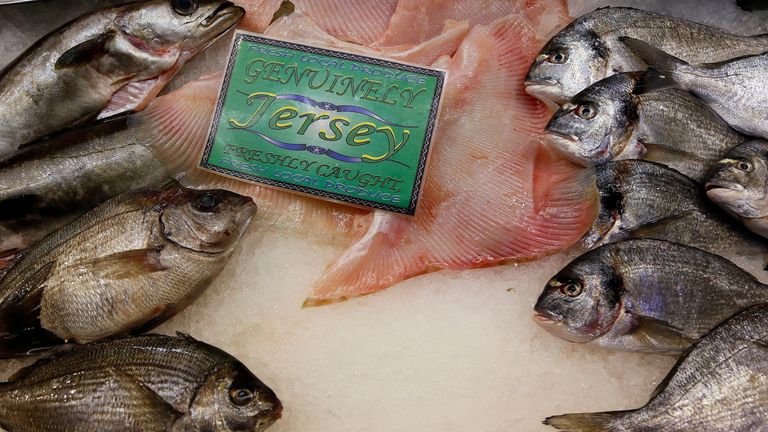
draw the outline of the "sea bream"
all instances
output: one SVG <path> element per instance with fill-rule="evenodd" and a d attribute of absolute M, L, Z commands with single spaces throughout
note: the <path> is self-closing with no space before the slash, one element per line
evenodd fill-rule
<path fill-rule="evenodd" d="M 648 403 L 637 409 L 607 412 L 570 414 L 548 417 L 543 423 L 562 431 L 577 432 L 636 432 L 659 431 L 670 432 L 711 431 L 746 432 L 765 431 L 768 427 L 768 406 L 766 402 L 768 383 L 768 337 L 768 305 L 757 305 L 736 314 L 715 328 L 683 355 L 653 393 Z"/>
<path fill-rule="evenodd" d="M 754 276 L 722 257 L 693 247 L 655 239 L 638 239 L 608 244 L 583 254 L 563 268 L 546 284 L 534 308 L 536 321 L 553 335 L 572 342 L 591 343 L 615 350 L 670 353 L 682 352 L 722 320 L 748 306 L 768 302 L 768 287 L 756 280 Z"/>
<path fill-rule="evenodd" d="M 549 40 L 533 61 L 526 80 L 527 91 L 539 98 L 561 104 L 592 84 L 611 75 L 622 72 L 642 71 L 647 65 L 618 39 L 624 35 L 645 41 L 691 63 L 717 62 L 740 56 L 758 54 L 768 50 L 768 35 L 746 36 L 735 35 L 719 29 L 681 19 L 633 8 L 619 7 L 605 7 L 579 17 Z"/>
<path fill-rule="evenodd" d="M 761 140 L 750 140 L 736 147 L 729 152 L 724 159 L 714 166 L 705 183 L 706 193 L 710 200 L 718 205 L 737 219 L 753 232 L 768 239 L 768 142 Z"/>
<path fill-rule="evenodd" d="M 700 182 L 711 167 L 733 147 L 744 141 L 745 137 L 733 129 L 702 101 L 685 90 L 665 89 L 647 92 L 638 91 L 637 84 L 641 74 L 634 72 L 617 74 L 597 82 L 574 96 L 557 111 L 547 126 L 546 131 L 551 145 L 568 159 L 585 166 L 599 165 L 611 160 L 630 159 L 646 159 L 664 164 Z"/>
<path fill-rule="evenodd" d="M 652 89 L 675 87 L 689 91 L 703 100 L 733 128 L 748 135 L 768 139 L 768 127 L 765 121 L 768 116 L 768 98 L 765 84 L 768 80 L 768 52 L 759 55 L 745 56 L 732 56 L 727 60 L 718 62 L 716 58 L 709 58 L 700 64 L 690 63 L 667 53 L 656 47 L 640 40 L 632 38 L 620 38 L 626 45 L 649 65 L 650 69 L 643 74 L 639 87 L 643 89 Z"/>
<path fill-rule="evenodd" d="M 584 240 L 586 247 L 592 248 L 608 243 L 635 238 L 651 238 L 673 242 L 695 247 L 732 259 L 747 255 L 762 260 L 763 264 L 768 264 L 768 241 L 754 235 L 731 218 L 708 200 L 700 184 L 672 169 L 656 163 L 640 160 L 624 160 L 611 162 L 595 167 L 595 183 L 599 196 L 599 214 Z"/>
<path fill-rule="evenodd" d="M 236 24 L 244 14 L 243 9 L 227 1 L 217 0 L 153 0 L 126 4 L 105 9 L 80 17 L 45 36 L 20 56 L 0 74 L 0 162 L 17 154 L 27 143 L 62 129 L 93 119 L 107 117 L 123 112 L 143 109 L 159 92 L 186 61 Z"/>
<path fill-rule="evenodd" d="M 180 333 L 179 337 L 149 335 L 91 343 L 43 358 L 13 375 L 8 382 L 0 383 L 0 426 L 10 432 L 50 432 L 67 431 L 90 432 L 145 431 L 186 432 L 198 431 L 221 432 L 262 432 L 276 422 L 282 415 L 282 405 L 275 393 L 239 361 L 224 351 Z"/>
<path fill-rule="evenodd" d="M 128 192 L 109 200 L 50 235 L 17 257 L 0 277 L 0 356 L 22 355 L 34 350 L 69 341 L 83 343 L 111 336 L 129 334 L 150 328 L 168 319 L 191 303 L 223 268 L 255 214 L 256 207 L 250 198 L 220 190 L 193 190 L 182 187 L 174 182 L 163 188 Z"/>

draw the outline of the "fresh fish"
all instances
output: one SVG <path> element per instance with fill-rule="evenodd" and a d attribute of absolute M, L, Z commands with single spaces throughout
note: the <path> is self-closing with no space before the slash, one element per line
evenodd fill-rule
<path fill-rule="evenodd" d="M 768 35 L 748 36 L 733 35 L 722 30 L 680 19 L 632 8 L 618 7 L 607 7 L 598 9 L 577 19 L 554 36 L 544 47 L 534 61 L 526 79 L 527 91 L 539 98 L 561 104 L 592 84 L 615 73 L 644 70 L 646 66 L 643 61 L 626 48 L 619 38 L 627 36 L 645 41 L 692 63 L 721 61 L 744 55 L 753 55 L 768 50 Z"/>
<path fill-rule="evenodd" d="M 750 140 L 734 148 L 714 167 L 705 184 L 707 196 L 713 202 L 738 219 L 750 230 L 764 237 L 768 237 L 768 142 L 761 140 Z"/>
<path fill-rule="evenodd" d="M 642 407 L 634 410 L 562 415 L 547 418 L 544 423 L 560 430 L 574 432 L 595 432 L 622 431 L 626 432 L 659 431 L 671 432 L 708 431 L 748 432 L 763 431 L 768 427 L 768 376 L 765 372 L 768 367 L 768 305 L 757 305 L 735 315 L 715 328 L 682 356 L 653 394 L 649 402 Z"/>
<path fill-rule="evenodd" d="M 750 274 L 724 258 L 696 248 L 654 239 L 639 239 L 608 244 L 583 254 L 565 267 L 547 283 L 534 308 L 536 321 L 553 335 L 572 342 L 591 343 L 615 350 L 669 353 L 678 353 L 683 351 L 723 319 L 748 306 L 768 301 L 768 287 L 760 283 Z"/>
<path fill-rule="evenodd" d="M 143 431 L 209 431 L 213 432 L 238 431 L 261 432 L 281 418 L 282 406 L 275 393 L 234 357 L 215 347 L 181 334 L 177 337 L 150 335 L 92 343 L 44 358 L 16 373 L 9 382 L 0 384 L 0 423 L 4 429 L 13 432 L 29 431 L 42 432 L 69 431 L 92 432 Z"/>
<path fill-rule="evenodd" d="M 748 255 L 762 258 L 768 263 L 768 242 L 753 234 L 736 223 L 708 200 L 699 184 L 676 171 L 656 163 L 639 160 L 624 160 L 611 162 L 595 167 L 595 183 L 600 199 L 599 214 L 585 240 L 586 245 L 591 248 L 604 244 L 632 238 L 651 238 L 669 241 L 695 247 L 732 259 Z"/>
<path fill-rule="evenodd" d="M 244 13 L 243 9 L 223 0 L 153 0 L 131 3 L 106 9 L 83 16 L 54 31 L 39 41 L 19 57 L 0 74 L 0 162 L 14 156 L 25 144 L 57 131 L 91 119 L 107 117 L 126 111 L 142 109 L 165 85 L 186 61 L 236 24 Z"/>
<path fill-rule="evenodd" d="M 728 150 L 745 140 L 743 136 L 731 128 L 703 102 L 685 90 L 667 89 L 645 93 L 638 92 L 636 88 L 640 73 L 623 73 L 611 76 L 592 85 L 575 96 L 558 110 L 546 128 L 551 144 L 566 157 L 584 166 L 592 166 L 619 159 L 647 159 L 667 165 L 696 180 L 701 181 L 711 166 L 725 155 Z"/>
<path fill-rule="evenodd" d="M 440 123 L 433 143 L 429 170 L 415 218 L 377 211 L 361 236 L 329 267 L 315 286 L 305 305 L 317 305 L 375 292 L 408 278 L 437 269 L 465 269 L 511 261 L 528 260 L 554 253 L 577 242 L 594 221 L 597 200 L 594 191 L 585 187 L 586 175 L 584 170 L 542 149 L 543 127 L 549 117 L 546 107 L 525 93 L 522 85 L 528 59 L 533 58 L 538 41 L 534 25 L 524 16 L 512 15 L 487 26 L 478 26 L 472 29 L 453 58 L 442 58 L 434 65 L 448 71 Z M 467 118 L 487 119 L 470 122 Z M 503 111 L 503 116 L 492 115 Z"/>
<path fill-rule="evenodd" d="M 745 56 L 722 62 L 693 65 L 670 55 L 642 41 L 630 38 L 622 38 L 622 41 L 647 63 L 652 68 L 645 73 L 639 87 L 649 89 L 676 87 L 689 91 L 703 100 L 729 124 L 736 129 L 748 135 L 760 137 L 768 139 L 768 125 L 764 122 L 768 115 L 768 97 L 765 86 L 768 79 L 768 54 Z"/>
<path fill-rule="evenodd" d="M 0 280 L 0 354 L 9 356 L 23 354 L 39 346 L 64 341 L 83 343 L 107 337 L 141 331 L 163 322 L 188 305 L 223 268 L 240 238 L 249 225 L 256 208 L 251 199 L 227 191 L 215 190 L 195 191 L 172 184 L 163 189 L 126 193 L 106 202 L 38 243 L 15 260 Z"/>
<path fill-rule="evenodd" d="M 142 145 L 137 139 L 125 115 L 86 127 L 60 133 L 35 146 L 35 150 L 11 160 L 10 165 L 0 170 L 0 251 L 10 251 L 24 249 L 100 203 L 116 195 L 136 188 L 163 184 L 169 180 L 163 164 L 155 157 L 150 149 Z"/>

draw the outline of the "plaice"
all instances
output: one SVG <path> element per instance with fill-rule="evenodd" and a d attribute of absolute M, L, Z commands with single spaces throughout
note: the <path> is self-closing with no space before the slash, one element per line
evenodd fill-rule
<path fill-rule="evenodd" d="M 590 226 L 596 214 L 596 190 L 585 186 L 586 171 L 551 154 L 543 148 L 543 128 L 551 115 L 543 104 L 524 93 L 523 82 L 527 67 L 541 45 L 536 26 L 524 15 L 511 15 L 490 25 L 473 28 L 454 57 L 443 57 L 434 64 L 448 71 L 443 109 L 433 145 L 429 169 L 420 205 L 414 218 L 376 211 L 366 230 L 319 279 L 305 305 L 317 305 L 375 292 L 407 278 L 438 269 L 464 269 L 513 261 L 529 260 L 557 252 L 577 242 Z"/>

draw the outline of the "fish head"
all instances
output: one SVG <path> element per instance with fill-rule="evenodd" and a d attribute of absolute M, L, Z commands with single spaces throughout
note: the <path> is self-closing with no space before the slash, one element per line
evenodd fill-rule
<path fill-rule="evenodd" d="M 638 119 L 637 108 L 633 94 L 634 79 L 622 74 L 613 76 L 600 81 L 580 92 L 556 112 L 545 129 L 549 143 L 565 157 L 583 166 L 599 165 L 619 157 L 627 147 Z"/>
<path fill-rule="evenodd" d="M 607 57 L 605 45 L 597 34 L 589 30 L 576 25 L 571 25 L 553 37 L 538 54 L 529 70 L 525 80 L 526 91 L 533 96 L 559 105 L 564 103 L 581 91 L 606 76 L 607 62 Z"/>
<path fill-rule="evenodd" d="M 173 198 L 165 201 L 160 218 L 163 229 L 163 236 L 169 241 L 190 250 L 206 253 L 220 253 L 232 249 L 247 229 L 256 211 L 256 205 L 251 198 L 223 190 L 195 190 L 179 187 L 178 192 Z"/>
<path fill-rule="evenodd" d="M 768 142 L 761 140 L 749 140 L 735 147 L 721 160 L 712 168 L 705 182 L 705 189 L 710 200 L 714 202 L 728 212 L 738 217 L 748 219 L 760 218 L 768 216 Z"/>
<path fill-rule="evenodd" d="M 132 3 L 120 8 L 116 20 L 117 25 L 121 32 L 125 34 L 134 45 L 151 52 L 160 53 L 173 49 L 193 55 L 201 50 L 238 23 L 245 13 L 244 9 L 229 1 L 219 0 L 153 0 L 155 1 Z"/>
<path fill-rule="evenodd" d="M 609 331 L 619 315 L 621 299 L 616 286 L 617 278 L 610 267 L 595 260 L 590 252 L 577 259 L 562 270 L 547 283 L 534 308 L 535 313 L 534 318 L 536 322 L 553 335 L 570 342 L 585 343 L 596 339 Z"/>
<path fill-rule="evenodd" d="M 226 363 L 207 376 L 203 384 L 198 388 L 190 407 L 189 421 L 194 425 L 193 430 L 216 430 L 261 432 L 267 429 L 281 417 L 283 408 L 281 403 L 276 394 L 266 385 L 262 382 L 241 363 Z"/>

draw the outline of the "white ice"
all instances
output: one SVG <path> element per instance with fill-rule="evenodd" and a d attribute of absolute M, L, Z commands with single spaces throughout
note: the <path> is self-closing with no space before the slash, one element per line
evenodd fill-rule
<path fill-rule="evenodd" d="M 311 284 L 341 249 L 322 240 L 260 226 L 257 222 L 224 272 L 192 307 L 159 329 L 164 332 L 182 331 L 218 346 L 237 356 L 278 393 L 285 405 L 284 418 L 269 432 L 531 432 L 551 430 L 539 423 L 545 416 L 567 412 L 626 409 L 641 406 L 675 361 L 671 357 L 608 352 L 595 347 L 570 344 L 554 338 L 533 323 L 530 309 L 547 279 L 571 258 L 563 254 L 537 262 L 471 271 L 435 273 L 409 280 L 381 293 L 340 304 L 311 309 L 300 309 Z M 0 7 L 0 66 L 10 61 L 33 40 L 85 10 L 111 2 L 92 0 L 55 0 L 18 6 Z M 572 10 L 582 12 L 607 4 L 635 5 L 722 26 L 741 33 L 757 33 L 768 27 L 765 14 L 739 13 L 729 1 L 661 1 L 572 1 Z M 186 80 L 219 67 L 225 44 L 221 44 L 188 67 L 182 77 Z M 2 367 L 8 372 L 18 364 L 14 362 Z"/>

